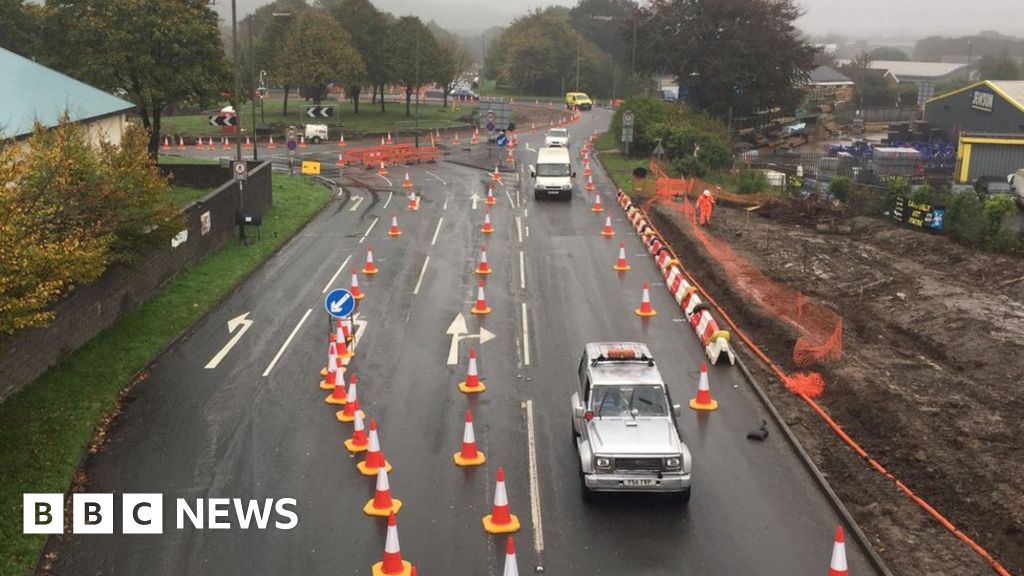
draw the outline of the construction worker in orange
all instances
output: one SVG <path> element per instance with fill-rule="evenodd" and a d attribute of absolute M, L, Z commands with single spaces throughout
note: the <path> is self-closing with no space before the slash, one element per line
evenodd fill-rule
<path fill-rule="evenodd" d="M 697 198 L 697 206 L 699 213 L 699 223 L 702 225 L 706 225 L 710 223 L 713 208 L 715 201 L 709 190 L 705 189 L 702 195 Z"/>

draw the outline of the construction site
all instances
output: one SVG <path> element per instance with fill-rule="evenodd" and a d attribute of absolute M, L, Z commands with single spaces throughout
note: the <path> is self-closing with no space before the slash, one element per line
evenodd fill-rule
<path fill-rule="evenodd" d="M 709 225 L 696 224 L 694 195 L 706 185 L 698 181 L 667 181 L 664 175 L 655 194 L 634 198 L 676 253 L 685 272 L 717 301 L 719 323 L 733 331 L 732 344 L 894 574 L 959 574 L 1024 573 L 1024 452 L 1020 447 L 1024 409 L 1024 267 L 1018 259 L 973 251 L 938 235 L 911 230 L 877 218 L 846 216 L 812 200 L 774 199 L 755 209 L 722 192 Z"/>

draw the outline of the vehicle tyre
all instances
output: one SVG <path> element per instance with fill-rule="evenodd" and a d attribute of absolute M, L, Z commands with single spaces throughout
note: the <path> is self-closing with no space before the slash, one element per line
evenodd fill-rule
<path fill-rule="evenodd" d="M 312 143 L 315 144 L 319 144 L 323 141 L 322 140 L 319 136 L 314 136 L 312 139 Z"/>
<path fill-rule="evenodd" d="M 682 505 L 686 505 L 689 503 L 691 494 L 691 488 L 687 488 L 686 490 L 673 494 L 675 500 L 677 504 Z"/>
<path fill-rule="evenodd" d="M 564 191 L 560 192 L 560 198 L 565 201 L 571 201 L 573 196 L 571 189 L 570 191 Z"/>
<path fill-rule="evenodd" d="M 539 201 L 543 198 L 542 197 L 541 191 L 537 190 L 535 190 L 535 195 L 534 193 L 535 200 Z"/>

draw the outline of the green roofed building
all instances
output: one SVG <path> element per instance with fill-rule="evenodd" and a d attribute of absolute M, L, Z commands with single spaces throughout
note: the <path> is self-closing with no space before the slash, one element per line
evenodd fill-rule
<path fill-rule="evenodd" d="M 39 123 L 46 127 L 55 127 L 65 111 L 72 120 L 86 126 L 91 142 L 96 143 L 104 139 L 115 144 L 119 143 L 130 112 L 136 108 L 134 104 L 65 75 L 5 49 L 0 48 L 0 86 L 5 87 L 0 92 L 0 139 L 23 139 L 31 134 L 35 123 Z"/>

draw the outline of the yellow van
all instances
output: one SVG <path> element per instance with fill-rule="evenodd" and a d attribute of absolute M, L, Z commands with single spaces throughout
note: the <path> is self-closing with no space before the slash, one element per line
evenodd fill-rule
<path fill-rule="evenodd" d="M 586 93 L 578 92 L 570 92 L 565 95 L 566 108 L 572 110 L 573 108 L 578 107 L 582 110 L 592 110 L 592 102 Z"/>

